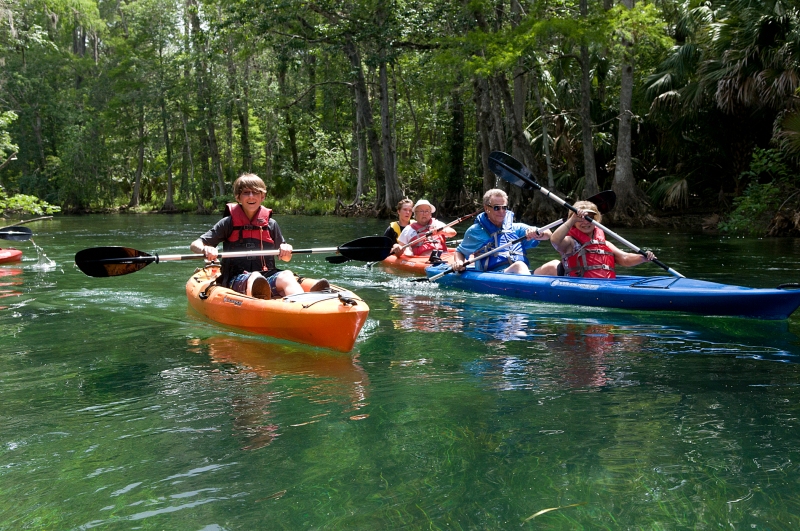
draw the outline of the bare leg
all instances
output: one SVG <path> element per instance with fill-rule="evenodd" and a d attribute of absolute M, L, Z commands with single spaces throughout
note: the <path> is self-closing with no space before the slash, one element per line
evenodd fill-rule
<path fill-rule="evenodd" d="M 284 296 L 291 296 L 299 293 L 303 293 L 303 289 L 297 281 L 295 276 L 292 272 L 287 270 L 278 274 L 275 284 L 278 293 Z"/>
<path fill-rule="evenodd" d="M 510 266 L 504 270 L 504 273 L 516 274 L 521 275 L 529 275 L 531 274 L 529 269 L 525 263 L 521 261 L 517 261 Z"/>
<path fill-rule="evenodd" d="M 548 262 L 539 267 L 534 271 L 534 275 L 557 276 L 557 269 L 560 261 L 556 259 Z"/>

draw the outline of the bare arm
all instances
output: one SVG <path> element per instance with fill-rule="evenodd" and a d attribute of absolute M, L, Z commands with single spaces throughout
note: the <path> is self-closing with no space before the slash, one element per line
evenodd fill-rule
<path fill-rule="evenodd" d="M 572 237 L 567 234 L 578 219 L 572 214 L 566 222 L 561 225 L 551 234 L 550 241 L 553 246 L 559 253 L 563 255 L 571 252 L 574 247 L 574 241 Z"/>
<path fill-rule="evenodd" d="M 610 242 L 606 241 L 607 248 L 614 254 L 616 264 L 626 267 L 631 267 L 636 266 L 648 261 L 651 261 L 656 258 L 652 251 L 647 251 L 645 256 L 638 253 L 632 253 L 623 251 Z"/>
<path fill-rule="evenodd" d="M 216 247 L 209 246 L 204 244 L 201 238 L 198 238 L 190 244 L 190 249 L 196 253 L 203 254 L 207 260 L 212 261 L 216 260 L 218 255 L 218 251 Z"/>

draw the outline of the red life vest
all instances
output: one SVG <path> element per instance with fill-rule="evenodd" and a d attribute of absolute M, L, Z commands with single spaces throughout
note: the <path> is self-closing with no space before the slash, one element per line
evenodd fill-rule
<path fill-rule="evenodd" d="M 419 243 L 411 248 L 412 251 L 415 256 L 420 256 L 430 251 L 439 250 L 446 251 L 446 237 L 441 233 L 429 236 Z M 411 239 L 412 241 L 431 229 L 435 220 L 433 217 L 427 225 L 421 225 L 416 222 L 409 224 L 418 235 Z"/>
<path fill-rule="evenodd" d="M 604 232 L 595 226 L 591 237 L 573 226 L 567 234 L 580 244 L 578 249 L 572 253 L 565 255 L 562 260 L 566 276 L 593 278 L 616 278 L 615 271 L 615 259 L 613 254 L 607 246 Z"/>
<path fill-rule="evenodd" d="M 226 215 L 231 216 L 233 224 L 233 230 L 227 240 L 231 242 L 236 242 L 241 239 L 244 240 L 255 240 L 270 244 L 275 243 L 267 229 L 272 211 L 273 210 L 260 206 L 253 220 L 249 220 L 240 204 L 234 203 L 230 203 L 226 205 Z"/>
<path fill-rule="evenodd" d="M 275 243 L 268 229 L 269 222 L 272 211 L 262 206 L 251 221 L 246 215 L 240 204 L 231 203 L 226 205 L 226 216 L 231 216 L 232 226 L 232 232 L 223 243 L 223 257 L 225 252 L 250 251 L 275 248 Z M 244 272 L 265 271 L 275 269 L 275 261 L 273 256 L 247 256 L 235 258 L 222 258 L 222 275 L 221 284 L 225 285 L 236 276 Z"/>

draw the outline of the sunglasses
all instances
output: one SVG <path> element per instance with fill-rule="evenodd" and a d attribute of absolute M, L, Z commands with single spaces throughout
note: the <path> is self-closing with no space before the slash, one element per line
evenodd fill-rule
<path fill-rule="evenodd" d="M 495 211 L 501 211 L 499 210 L 506 211 L 508 210 L 508 205 L 487 205 L 489 206 Z"/>

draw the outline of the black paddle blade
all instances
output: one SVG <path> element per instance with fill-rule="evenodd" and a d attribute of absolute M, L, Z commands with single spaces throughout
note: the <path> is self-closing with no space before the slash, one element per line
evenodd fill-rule
<path fill-rule="evenodd" d="M 523 164 L 510 155 L 503 152 L 495 151 L 490 154 L 488 163 L 489 169 L 499 177 L 513 185 L 526 189 L 538 190 L 540 187 L 531 173 Z"/>
<path fill-rule="evenodd" d="M 614 208 L 616 201 L 616 193 L 612 190 L 605 190 L 587 199 L 587 201 L 594 203 L 598 207 L 600 214 L 604 214 L 610 211 Z"/>
<path fill-rule="evenodd" d="M 390 238 L 383 236 L 370 236 L 360 238 L 344 244 L 337 248 L 339 254 L 351 260 L 366 261 L 364 262 L 382 261 L 390 254 L 393 243 Z"/>
<path fill-rule="evenodd" d="M 75 263 L 82 272 L 89 276 L 96 277 L 107 277 L 118 276 L 133 273 L 145 267 L 150 263 L 158 261 L 156 257 L 135 249 L 123 247 L 96 247 L 82 250 L 75 254 Z"/>
<path fill-rule="evenodd" d="M 0 239 L 15 241 L 25 241 L 30 240 L 33 234 L 30 228 L 19 226 L 13 226 L 0 229 Z"/>
<path fill-rule="evenodd" d="M 336 255 L 332 256 L 328 256 L 324 258 L 328 263 L 338 264 L 350 261 L 351 259 L 341 255 Z"/>

